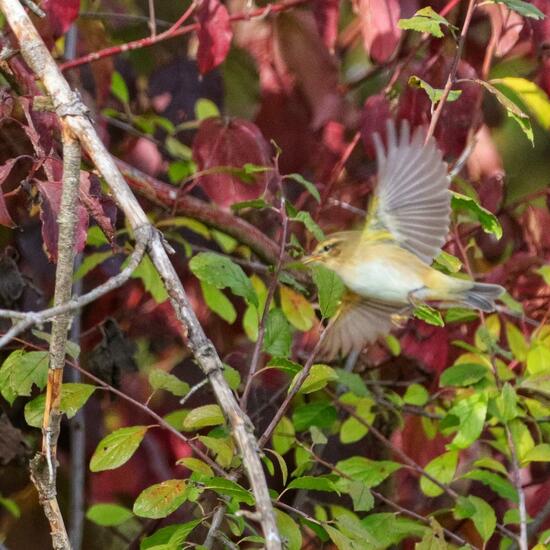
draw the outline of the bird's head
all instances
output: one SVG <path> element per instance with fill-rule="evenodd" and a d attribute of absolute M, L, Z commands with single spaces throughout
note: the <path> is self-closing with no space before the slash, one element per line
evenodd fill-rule
<path fill-rule="evenodd" d="M 340 264 L 346 260 L 350 253 L 356 238 L 356 232 L 349 231 L 334 234 L 328 237 L 317 245 L 311 254 L 302 259 L 302 263 L 307 264 L 317 263 L 322 264 L 331 269 L 337 271 Z"/>

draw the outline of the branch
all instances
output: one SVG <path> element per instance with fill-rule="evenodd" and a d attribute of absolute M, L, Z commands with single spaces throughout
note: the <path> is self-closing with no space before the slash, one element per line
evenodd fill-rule
<path fill-rule="evenodd" d="M 0 318 L 4 318 L 19 319 L 20 322 L 12 326 L 0 339 L 0 349 L 15 337 L 34 325 L 40 325 L 53 317 L 71 312 L 81 308 L 91 303 L 111 291 L 123 285 L 130 277 L 139 264 L 144 254 L 150 238 L 149 231 L 151 227 L 146 227 L 141 230 L 136 231 L 136 246 L 129 258 L 127 266 L 118 274 L 86 294 L 71 300 L 61 305 L 37 312 L 24 312 L 0 309 Z"/>
<path fill-rule="evenodd" d="M 260 449 L 264 447 L 283 416 L 288 408 L 293 398 L 299 391 L 310 372 L 317 354 L 321 347 L 325 337 L 331 325 L 330 321 L 327 326 L 322 332 L 316 345 L 305 363 L 304 367 L 293 381 L 293 386 L 289 391 L 285 399 L 279 408 L 265 431 L 258 442 Z"/>
<path fill-rule="evenodd" d="M 458 66 L 462 53 L 467 33 L 471 20 L 474 11 L 478 0 L 469 0 L 467 11 L 461 32 L 458 45 L 444 89 L 441 98 L 433 115 L 425 138 L 425 144 L 433 136 L 436 126 L 453 85 L 455 83 Z"/>
<path fill-rule="evenodd" d="M 245 412 L 247 409 L 247 401 L 252 385 L 254 376 L 258 368 L 260 358 L 265 334 L 266 325 L 271 305 L 273 299 L 277 288 L 279 277 L 284 261 L 289 221 L 286 212 L 286 206 L 284 197 L 282 196 L 279 211 L 282 218 L 282 230 L 279 257 L 269 287 L 262 315 L 259 326 L 257 339 L 255 345 L 243 393 L 240 402 L 241 407 Z"/>
<path fill-rule="evenodd" d="M 153 230 L 144 211 L 129 188 L 111 156 L 101 141 L 81 101 L 72 91 L 18 0 L 0 0 L 0 7 L 18 40 L 22 55 L 27 63 L 41 80 L 56 109 L 57 114 L 64 119 L 64 123 L 77 137 L 107 183 L 134 232 L 146 226 L 154 233 L 149 246 L 150 256 L 164 283 L 177 316 L 188 337 L 188 343 L 197 363 L 209 379 L 217 399 L 231 428 L 232 435 L 238 446 L 256 503 L 256 507 L 265 539 L 265 547 L 269 550 L 278 550 L 282 548 L 267 484 L 251 422 L 241 409 L 223 375 L 223 364 L 214 347 L 207 338 L 188 300 L 182 284 L 168 257 L 164 242 L 159 234 Z"/>
<path fill-rule="evenodd" d="M 63 374 L 68 336 L 68 332 L 71 316 L 66 311 L 53 318 L 49 353 L 50 357 L 42 431 L 42 450 L 31 463 L 31 478 L 36 486 L 50 526 L 53 545 L 56 550 L 70 549 L 70 544 L 62 516 L 57 503 L 56 494 L 57 444 L 59 436 L 62 412 L 60 411 Z M 77 214 L 81 156 L 79 143 L 68 129 L 62 126 L 63 152 L 63 176 L 61 201 L 58 219 L 58 235 L 57 250 L 58 256 L 54 297 L 54 306 L 64 305 L 71 297 L 75 252 L 75 238 L 78 219 Z"/>
<path fill-rule="evenodd" d="M 134 190 L 156 204 L 168 208 L 181 215 L 185 215 L 198 220 L 235 238 L 240 242 L 251 248 L 258 256 L 270 264 L 276 265 L 279 254 L 279 245 L 268 237 L 260 230 L 243 219 L 213 205 L 191 196 L 182 194 L 172 186 L 148 175 L 122 161 L 117 159 L 116 164 Z M 292 259 L 285 255 L 285 262 Z"/>

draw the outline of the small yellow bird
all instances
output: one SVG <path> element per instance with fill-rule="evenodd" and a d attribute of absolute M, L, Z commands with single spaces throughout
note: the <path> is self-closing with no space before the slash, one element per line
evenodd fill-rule
<path fill-rule="evenodd" d="M 440 302 L 447 306 L 457 305 L 489 312 L 495 309 L 494 301 L 506 290 L 501 286 L 450 277 L 431 267 L 432 262 L 445 242 L 450 222 L 450 180 L 445 163 L 433 137 L 424 145 L 425 134 L 419 127 L 411 137 L 409 124 L 403 121 L 398 140 L 394 124 L 387 122 L 387 151 L 383 146 L 379 134 L 374 136 L 378 170 L 378 183 L 371 202 L 363 230 L 338 232 L 326 237 L 303 262 L 322 264 L 338 274 L 347 288 L 339 308 L 325 337 L 320 354 L 328 359 L 363 349 L 365 345 L 390 332 L 397 318 L 405 319 L 420 302 Z"/>

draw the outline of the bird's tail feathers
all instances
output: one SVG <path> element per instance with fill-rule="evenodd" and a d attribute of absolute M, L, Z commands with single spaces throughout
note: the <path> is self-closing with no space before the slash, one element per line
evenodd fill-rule
<path fill-rule="evenodd" d="M 462 305 L 469 308 L 476 309 L 486 312 L 493 312 L 496 308 L 495 302 L 506 290 L 500 285 L 485 283 L 474 283 L 473 286 L 462 294 L 461 299 Z"/>

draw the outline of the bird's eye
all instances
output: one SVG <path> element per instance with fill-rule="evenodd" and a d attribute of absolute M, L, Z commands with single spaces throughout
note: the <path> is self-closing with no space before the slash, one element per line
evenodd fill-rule
<path fill-rule="evenodd" d="M 332 244 L 327 244 L 322 248 L 322 252 L 327 253 L 332 249 L 334 245 Z"/>

